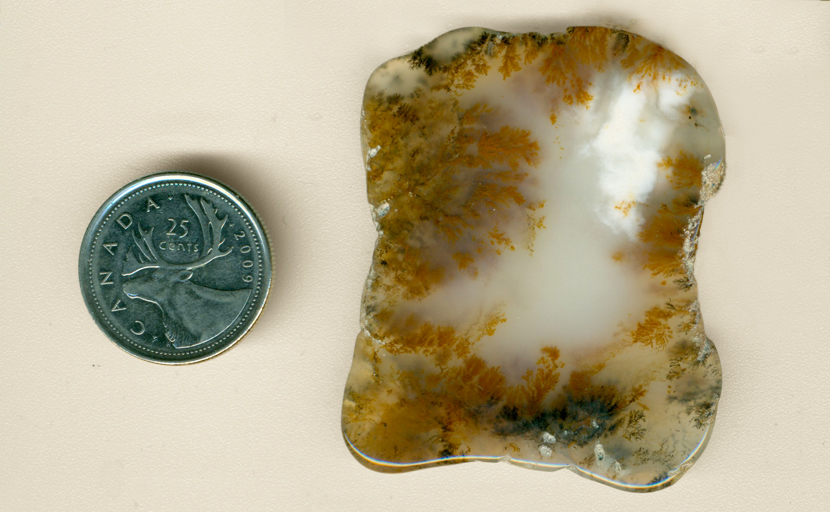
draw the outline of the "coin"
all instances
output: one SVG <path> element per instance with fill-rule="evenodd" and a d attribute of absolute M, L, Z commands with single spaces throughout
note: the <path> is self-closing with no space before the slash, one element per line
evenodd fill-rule
<path fill-rule="evenodd" d="M 177 171 L 146 176 L 127 185 L 109 198 L 93 217 L 82 242 L 79 263 L 79 274 L 82 293 L 89 311 L 101 330 L 120 348 L 141 359 L 164 364 L 185 364 L 205 360 L 230 348 L 252 327 L 264 306 L 271 284 L 271 254 L 266 234 L 254 211 L 241 197 L 226 186 L 202 176 Z"/>

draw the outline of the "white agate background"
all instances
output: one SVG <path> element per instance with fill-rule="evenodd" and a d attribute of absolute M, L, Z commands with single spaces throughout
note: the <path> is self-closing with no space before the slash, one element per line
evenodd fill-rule
<path fill-rule="evenodd" d="M 0 321 L 5 335 L 0 353 L 0 510 L 441 510 L 451 506 L 459 510 L 822 510 L 830 498 L 830 450 L 829 317 L 830 183 L 826 154 L 830 129 L 830 3 L 805 0 L 618 2 L 608 0 L 405 2 L 358 0 L 351 2 L 246 1 L 140 2 L 30 0 L 0 4 Z M 719 350 L 724 380 L 715 429 L 705 453 L 677 485 L 648 496 L 628 494 L 563 472 L 536 472 L 501 464 L 474 463 L 395 475 L 377 474 L 357 464 L 340 435 L 340 405 L 359 323 L 360 299 L 376 236 L 366 199 L 359 138 L 359 111 L 367 78 L 380 63 L 408 52 L 449 30 L 474 25 L 514 32 L 555 32 L 574 24 L 619 26 L 663 45 L 691 63 L 712 91 L 726 135 L 727 175 L 721 191 L 707 204 L 695 271 L 706 331 Z M 190 367 L 168 368 L 139 361 L 118 350 L 97 329 L 83 305 L 77 281 L 77 254 L 85 227 L 99 205 L 120 186 L 144 174 L 170 168 L 203 172 L 236 188 L 257 208 L 270 232 L 275 250 L 274 292 L 259 323 L 237 347 L 214 360 Z M 624 222 L 618 236 L 629 236 Z"/>

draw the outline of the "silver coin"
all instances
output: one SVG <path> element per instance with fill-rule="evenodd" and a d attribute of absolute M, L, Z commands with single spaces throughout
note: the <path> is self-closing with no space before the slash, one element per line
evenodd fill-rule
<path fill-rule="evenodd" d="M 205 360 L 230 348 L 253 326 L 265 303 L 271 283 L 271 254 L 266 234 L 254 212 L 240 196 L 225 186 L 202 176 L 172 172 L 148 176 L 129 184 L 114 194 L 96 213 L 86 231 L 80 251 L 79 274 L 82 293 L 91 315 L 105 334 L 123 350 L 144 360 L 167 364 L 184 364 Z"/>

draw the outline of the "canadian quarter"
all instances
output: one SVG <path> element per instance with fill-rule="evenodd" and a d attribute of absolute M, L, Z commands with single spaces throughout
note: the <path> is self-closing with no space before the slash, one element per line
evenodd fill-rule
<path fill-rule="evenodd" d="M 202 176 L 178 172 L 169 172 L 145 177 L 129 184 L 111 196 L 93 217 L 82 242 L 79 261 L 79 274 L 82 293 L 88 309 L 101 330 L 120 348 L 141 359 L 164 364 L 188 364 L 208 359 L 230 348 L 254 325 L 265 303 L 271 285 L 272 263 L 267 235 L 253 210 L 241 197 L 226 186 Z"/>

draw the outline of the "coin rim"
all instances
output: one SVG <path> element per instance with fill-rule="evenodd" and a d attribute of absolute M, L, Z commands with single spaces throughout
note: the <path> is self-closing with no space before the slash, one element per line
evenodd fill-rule
<path fill-rule="evenodd" d="M 217 180 L 196 173 L 180 171 L 166 171 L 145 176 L 130 182 L 110 196 L 101 206 L 92 218 L 85 232 L 80 249 L 78 275 L 81 292 L 88 311 L 99 328 L 111 342 L 125 352 L 139 359 L 162 365 L 177 366 L 202 362 L 222 354 L 237 344 L 251 329 L 259 319 L 267 303 L 270 292 L 273 270 L 273 261 L 268 233 L 256 212 L 244 198 L 229 186 Z M 85 285 L 87 271 L 92 262 L 92 245 L 96 232 L 104 218 L 122 199 L 148 185 L 155 184 L 163 184 L 169 181 L 189 182 L 200 185 L 212 190 L 227 198 L 231 202 L 251 221 L 251 228 L 261 241 L 263 269 L 260 280 L 261 303 L 250 315 L 247 326 L 241 330 L 235 339 L 219 350 L 190 359 L 176 360 L 169 360 L 157 358 L 130 349 L 111 336 L 108 329 L 97 316 L 91 302 L 95 299 L 95 293 L 91 286 L 87 289 Z"/>

